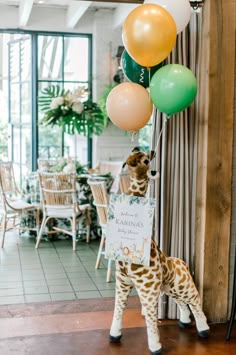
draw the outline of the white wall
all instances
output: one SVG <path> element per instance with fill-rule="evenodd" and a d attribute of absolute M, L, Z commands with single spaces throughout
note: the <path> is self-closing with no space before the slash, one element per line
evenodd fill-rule
<path fill-rule="evenodd" d="M 74 29 L 70 29 L 66 28 L 66 10 L 59 8 L 49 8 L 37 7 L 32 10 L 27 26 L 20 29 L 35 31 L 63 32 L 80 33 L 87 33 L 92 34 L 93 46 L 93 100 L 97 101 L 103 92 L 105 87 L 113 82 L 113 76 L 115 75 L 117 62 L 115 57 L 118 45 L 123 45 L 122 40 L 122 27 L 115 29 L 113 28 L 114 16 L 114 9 L 92 9 L 86 12 L 81 19 L 78 24 Z M 107 159 L 124 160 L 134 145 L 129 134 L 110 124 L 101 137 L 94 137 L 93 152 L 93 165 L 96 165 L 97 161 Z M 16 29 L 18 25 L 18 9 L 8 6 L 1 6 L 0 13 L 0 29 Z M 78 136 L 77 147 L 81 138 Z M 70 140 L 74 141 L 72 136 Z"/>

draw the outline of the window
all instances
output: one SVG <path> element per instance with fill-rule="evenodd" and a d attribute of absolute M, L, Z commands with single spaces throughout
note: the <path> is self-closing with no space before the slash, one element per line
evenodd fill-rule
<path fill-rule="evenodd" d="M 8 31 L 0 33 L 0 50 L 1 55 L 0 66 L 0 101 L 1 105 L 0 120 L 0 160 L 12 160 L 19 171 L 19 179 L 25 172 L 37 169 L 37 157 L 43 157 L 56 158 L 60 156 L 62 149 L 64 156 L 73 155 L 75 140 L 70 136 L 62 136 L 59 128 L 44 127 L 39 124 L 42 113 L 37 110 L 37 98 L 43 88 L 55 84 L 71 90 L 81 85 L 87 88 L 89 95 L 92 95 L 92 82 L 91 35 L 65 34 L 56 34 Z M 81 137 L 79 147 L 77 142 L 77 148 L 80 152 L 81 163 L 86 164 L 88 160 L 89 140 L 85 137 Z"/>
<path fill-rule="evenodd" d="M 38 94 L 44 88 L 53 85 L 58 85 L 63 88 L 72 90 L 79 86 L 84 86 L 91 95 L 91 71 L 89 58 L 91 57 L 90 48 L 91 47 L 89 37 L 85 36 L 51 35 L 38 35 Z M 87 141 L 86 137 L 80 137 L 79 142 L 79 150 L 76 142 L 77 138 L 62 134 L 59 127 L 47 127 L 39 126 L 39 158 L 57 158 L 61 156 L 76 155 L 83 165 L 87 163 Z M 38 112 L 39 123 L 42 113 Z"/>

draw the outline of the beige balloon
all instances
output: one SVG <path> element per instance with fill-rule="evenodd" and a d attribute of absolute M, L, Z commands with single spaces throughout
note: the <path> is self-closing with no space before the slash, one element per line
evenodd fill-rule
<path fill-rule="evenodd" d="M 106 105 L 107 112 L 109 117 L 114 124 L 123 130 L 134 131 L 138 130 L 142 128 L 147 124 L 151 117 L 153 108 L 153 104 L 151 100 L 150 96 L 148 92 L 145 88 L 138 84 L 125 82 L 118 85 L 113 88 L 109 94 L 107 98 Z"/>

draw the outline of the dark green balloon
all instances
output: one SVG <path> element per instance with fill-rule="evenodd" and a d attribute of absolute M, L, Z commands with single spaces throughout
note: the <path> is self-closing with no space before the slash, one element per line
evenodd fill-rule
<path fill-rule="evenodd" d="M 169 64 L 164 66 L 156 72 L 152 78 L 150 85 L 150 95 L 153 103 L 156 108 L 161 112 L 165 113 L 169 116 L 173 114 L 177 113 L 183 110 L 189 106 L 195 98 L 197 91 L 197 81 L 195 76 L 192 71 L 188 68 L 182 65 L 178 64 Z"/>
<path fill-rule="evenodd" d="M 148 68 L 140 65 L 133 60 L 130 56 L 126 50 L 124 50 L 121 57 L 121 65 L 124 73 L 128 80 L 134 83 L 140 84 L 141 85 L 146 88 L 149 87 L 150 81 L 152 77 L 156 72 L 159 69 L 164 65 L 164 62 L 160 63 L 156 66 L 150 67 L 150 73 Z"/>

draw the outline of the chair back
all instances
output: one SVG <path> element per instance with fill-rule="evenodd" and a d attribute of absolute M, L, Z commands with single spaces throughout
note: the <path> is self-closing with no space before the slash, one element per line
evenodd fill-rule
<path fill-rule="evenodd" d="M 127 194 L 128 192 L 128 191 L 130 184 L 130 175 L 127 173 L 121 173 L 119 176 L 119 188 L 121 193 Z"/>
<path fill-rule="evenodd" d="M 45 159 L 39 158 L 38 161 L 38 170 L 41 171 L 45 171 L 45 172 L 49 171 L 52 167 L 57 165 L 61 163 L 63 161 L 60 159 Z"/>
<path fill-rule="evenodd" d="M 107 224 L 107 215 L 108 209 L 109 199 L 106 187 L 106 183 L 103 181 L 88 179 L 88 183 L 91 189 L 94 201 L 93 202 L 93 203 L 96 207 L 97 212 L 100 225 L 103 227 Z"/>
<path fill-rule="evenodd" d="M 20 192 L 15 181 L 15 179 L 13 167 L 13 163 L 11 162 L 1 162 L 0 165 L 0 187 L 2 194 L 6 195 L 6 196 L 10 195 L 13 199 L 14 196 L 20 195 Z"/>
<path fill-rule="evenodd" d="M 76 174 L 57 173 L 53 173 L 39 172 L 39 180 L 41 197 L 43 208 L 49 209 L 51 208 L 64 209 L 73 208 L 75 212 L 79 210 L 77 199 L 78 200 L 77 194 L 76 181 Z"/>

